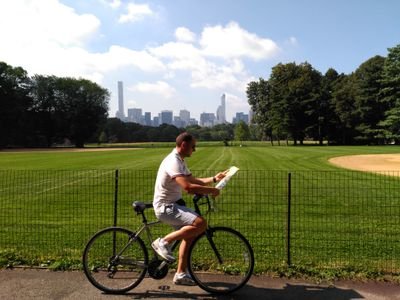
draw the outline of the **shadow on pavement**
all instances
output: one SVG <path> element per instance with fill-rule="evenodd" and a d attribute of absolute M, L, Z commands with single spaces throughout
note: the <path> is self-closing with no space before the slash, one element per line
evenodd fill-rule
<path fill-rule="evenodd" d="M 128 296 L 132 299 L 202 299 L 206 300 L 221 299 L 242 299 L 246 300 L 255 299 L 294 299 L 298 300 L 305 299 L 341 300 L 360 299 L 364 299 L 364 297 L 354 290 L 350 289 L 345 289 L 334 287 L 323 287 L 315 285 L 294 285 L 288 284 L 281 288 L 276 288 L 276 289 L 256 287 L 251 285 L 247 285 L 240 290 L 232 294 L 223 296 L 216 296 L 211 294 L 197 293 L 193 293 L 185 291 L 171 290 L 170 291 L 169 286 L 160 287 L 160 290 L 149 290 L 144 293 L 130 293 L 124 295 Z"/>

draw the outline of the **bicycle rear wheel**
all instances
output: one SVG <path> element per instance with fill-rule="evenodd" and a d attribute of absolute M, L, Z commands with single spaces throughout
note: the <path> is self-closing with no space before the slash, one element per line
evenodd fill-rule
<path fill-rule="evenodd" d="M 194 280 L 200 287 L 208 292 L 216 294 L 225 294 L 230 293 L 244 286 L 251 276 L 254 268 L 254 256 L 253 251 L 249 243 L 243 235 L 233 229 L 225 227 L 217 227 L 213 228 L 209 228 L 207 232 L 197 237 L 191 246 L 189 257 L 189 271 Z"/>
<path fill-rule="evenodd" d="M 147 250 L 142 240 L 138 236 L 133 240 L 134 234 L 132 231 L 119 227 L 109 227 L 98 232 L 91 238 L 85 248 L 83 255 L 83 268 L 87 277 L 92 284 L 99 289 L 107 293 L 124 293 L 136 287 L 142 280 L 146 274 L 148 263 L 148 255 Z"/>

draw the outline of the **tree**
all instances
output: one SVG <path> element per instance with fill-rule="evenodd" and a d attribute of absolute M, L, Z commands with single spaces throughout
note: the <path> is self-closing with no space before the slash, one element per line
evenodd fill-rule
<path fill-rule="evenodd" d="M 32 78 L 32 87 L 31 91 L 32 103 L 32 110 L 35 115 L 35 126 L 37 130 L 37 139 L 39 139 L 42 135 L 48 148 L 55 142 L 62 140 L 64 136 L 60 136 L 59 134 L 60 127 L 58 123 L 60 120 L 61 115 L 57 106 L 56 89 L 56 85 L 57 78 L 54 76 L 50 76 L 34 75 Z"/>
<path fill-rule="evenodd" d="M 294 63 L 287 64 L 279 64 L 272 69 L 272 73 L 269 80 L 270 88 L 271 112 L 271 125 L 272 129 L 278 136 L 288 138 L 290 135 L 296 145 L 298 141 L 302 144 L 308 132 L 313 133 L 312 127 L 317 124 L 318 112 L 318 102 L 321 96 L 321 74 L 313 68 L 309 63 L 305 63 L 298 65 Z"/>
<path fill-rule="evenodd" d="M 23 145 L 29 143 L 33 128 L 33 123 L 30 110 L 31 104 L 31 98 L 29 97 L 30 83 L 30 79 L 24 69 L 20 67 L 13 67 L 3 62 L 0 62 L 0 147 L 4 147 L 10 145 Z"/>
<path fill-rule="evenodd" d="M 269 93 L 270 89 L 269 82 L 261 78 L 260 77 L 258 82 L 250 82 L 247 87 L 246 93 L 247 95 L 248 101 L 254 114 L 252 119 L 252 123 L 256 125 L 259 129 L 262 134 L 261 139 L 270 138 L 272 145 L 274 138 L 272 124 L 272 109 L 271 111 L 272 104 Z"/>
<path fill-rule="evenodd" d="M 385 58 L 376 55 L 360 65 L 354 74 L 358 87 L 358 94 L 356 98 L 356 104 L 357 124 L 356 128 L 358 135 L 354 138 L 360 143 L 379 143 L 378 137 L 380 137 L 382 130 L 378 126 L 379 123 L 384 120 L 384 114 L 388 107 L 387 103 L 382 102 L 380 92 L 382 88 L 382 78 Z"/>
<path fill-rule="evenodd" d="M 339 75 L 335 69 L 329 68 L 323 77 L 321 83 L 322 86 L 321 89 L 320 114 L 318 119 L 318 123 L 320 132 L 320 137 L 325 138 L 328 142 L 328 144 L 334 143 L 338 141 L 340 134 L 338 131 L 338 125 L 340 121 L 336 113 L 335 109 L 335 105 L 333 97 L 333 94 L 336 89 L 337 84 L 340 78 L 344 76 L 344 74 Z"/>
<path fill-rule="evenodd" d="M 249 140 L 250 134 L 248 125 L 243 121 L 241 120 L 236 124 L 234 132 L 236 142 L 237 141 L 238 141 L 242 142 L 248 140 Z"/>
<path fill-rule="evenodd" d="M 385 119 L 378 124 L 384 129 L 384 135 L 386 139 L 393 140 L 396 144 L 400 144 L 400 44 L 396 46 L 388 49 L 388 55 L 385 61 L 382 76 L 382 88 L 381 92 L 382 98 L 382 102 L 387 104 L 388 109 L 385 115 Z"/>
<path fill-rule="evenodd" d="M 105 122 L 107 116 L 109 96 L 109 92 L 95 83 L 84 79 L 62 78 L 58 78 L 56 82 L 56 93 L 58 110 L 63 114 L 62 121 L 65 135 L 73 141 L 77 147 L 83 147 L 85 142 L 97 131 L 99 126 Z"/>
<path fill-rule="evenodd" d="M 357 116 L 356 109 L 356 99 L 358 92 L 358 88 L 356 80 L 354 74 L 341 77 L 338 81 L 336 85 L 335 91 L 333 93 L 333 101 L 335 113 L 338 118 L 337 129 L 340 134 L 337 138 L 337 142 L 341 144 L 353 144 L 356 133 Z"/>

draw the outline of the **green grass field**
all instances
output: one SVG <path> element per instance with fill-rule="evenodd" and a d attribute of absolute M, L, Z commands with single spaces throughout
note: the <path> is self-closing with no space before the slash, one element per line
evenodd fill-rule
<path fill-rule="evenodd" d="M 203 147 L 199 141 L 195 154 L 187 160 L 190 169 L 205 170 L 215 170 L 224 169 L 228 166 L 235 165 L 244 170 L 339 170 L 328 163 L 328 158 L 343 155 L 362 154 L 400 153 L 400 146 L 347 146 L 343 147 L 339 146 L 268 146 L 262 147 L 258 146 L 228 147 L 218 146 L 212 147 L 209 142 Z M 99 152 L 75 152 L 51 151 L 19 152 L 15 153 L 9 152 L 0 152 L 0 169 L 25 170 L 75 170 L 98 169 L 117 169 L 156 170 L 163 157 L 172 150 L 163 144 L 162 148 L 135 148 L 131 150 L 119 150 Z"/>
<path fill-rule="evenodd" d="M 200 176 L 209 176 L 232 165 L 238 166 L 241 170 L 220 197 L 218 205 L 219 209 L 212 217 L 212 224 L 232 226 L 247 236 L 256 252 L 256 272 L 274 271 L 289 274 L 294 270 L 317 276 L 344 276 L 361 273 L 374 274 L 388 273 L 395 274 L 400 273 L 399 217 L 400 211 L 400 183 L 397 177 L 343 170 L 329 164 L 328 159 L 336 156 L 358 154 L 400 153 L 400 146 L 375 147 L 291 146 L 272 146 L 261 144 L 239 147 L 227 147 L 199 142 L 195 154 L 186 160 L 190 169 Z M 151 200 L 156 171 L 160 162 L 171 150 L 168 143 L 159 148 L 154 145 L 134 149 L 93 152 L 0 152 L 0 266 L 10 263 L 39 264 L 60 268 L 78 266 L 83 246 L 91 234 L 103 227 L 113 224 L 115 170 L 119 168 L 118 213 L 118 224 L 135 228 L 138 224 L 129 206 L 133 199 Z M 293 266 L 289 271 L 286 267 L 287 191 L 287 175 L 290 171 L 292 175 L 291 240 L 291 257 Z M 158 233 L 162 233 L 169 229 L 162 227 Z"/>

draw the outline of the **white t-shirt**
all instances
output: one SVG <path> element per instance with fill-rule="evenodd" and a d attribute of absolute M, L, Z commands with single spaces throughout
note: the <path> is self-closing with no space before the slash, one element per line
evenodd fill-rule
<path fill-rule="evenodd" d="M 159 168 L 155 184 L 155 190 L 154 194 L 153 205 L 155 209 L 160 208 L 162 205 L 174 203 L 178 200 L 182 198 L 182 191 L 180 185 L 173 179 L 179 176 L 190 176 L 191 173 L 187 166 L 185 162 L 180 156 L 175 148 L 168 156 L 164 158 Z"/>

